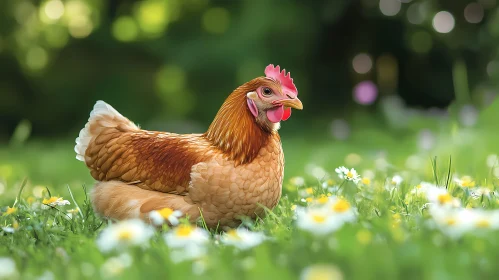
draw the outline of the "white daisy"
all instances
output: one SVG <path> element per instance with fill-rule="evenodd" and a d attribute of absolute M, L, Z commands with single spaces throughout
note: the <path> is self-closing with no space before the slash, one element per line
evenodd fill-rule
<path fill-rule="evenodd" d="M 479 229 L 499 229 L 499 211 L 497 210 L 487 211 L 479 209 L 473 209 L 472 212 L 472 224 L 474 228 Z"/>
<path fill-rule="evenodd" d="M 344 222 L 351 222 L 355 220 L 356 218 L 356 212 L 355 208 L 353 208 L 349 202 L 343 198 L 335 197 L 333 196 L 329 198 L 328 209 L 334 214 L 335 218 L 339 219 Z"/>
<path fill-rule="evenodd" d="M 323 207 L 319 208 L 303 208 L 301 207 L 296 209 L 297 219 L 297 227 L 303 230 L 308 231 L 316 235 L 325 235 L 334 231 L 340 228 L 344 224 L 343 220 L 336 217 L 327 209 Z"/>
<path fill-rule="evenodd" d="M 170 252 L 170 256 L 171 260 L 175 263 L 179 263 L 185 261 L 199 260 L 206 256 L 207 254 L 207 250 L 206 246 L 194 243 L 193 244 L 189 244 L 182 248 L 175 248 Z"/>
<path fill-rule="evenodd" d="M 15 277 L 18 273 L 17 271 L 16 264 L 13 259 L 6 257 L 0 257 L 0 279 L 11 279 Z"/>
<path fill-rule="evenodd" d="M 68 200 L 64 200 L 62 197 L 58 197 L 54 196 L 52 197 L 43 199 L 42 203 L 45 205 L 55 207 L 55 206 L 59 206 L 70 205 L 70 203 Z"/>
<path fill-rule="evenodd" d="M 246 229 L 232 229 L 227 232 L 221 236 L 220 241 L 224 244 L 234 246 L 239 249 L 244 250 L 249 249 L 258 245 L 262 243 L 266 238 L 265 234 L 261 232 L 253 232 Z"/>
<path fill-rule="evenodd" d="M 312 196 L 314 193 L 314 191 L 312 187 L 307 187 L 309 188 L 301 189 L 298 191 L 299 196 L 304 198 Z"/>
<path fill-rule="evenodd" d="M 106 261 L 102 266 L 101 269 L 101 273 L 104 278 L 107 278 L 117 276 L 122 274 L 126 268 L 130 267 L 132 264 L 132 257 L 128 254 L 124 253 L 116 257 L 112 257 L 107 260 Z"/>
<path fill-rule="evenodd" d="M 340 179 L 351 181 L 355 183 L 356 185 L 361 180 L 360 176 L 354 168 L 349 169 L 343 166 L 341 166 L 337 168 L 336 167 L 335 171 Z"/>
<path fill-rule="evenodd" d="M 2 230 L 5 232 L 10 233 L 14 233 L 15 231 L 16 230 L 12 227 L 2 227 Z"/>
<path fill-rule="evenodd" d="M 146 225 L 143 221 L 136 219 L 128 220 L 121 221 L 115 224 L 112 224 L 103 230 L 97 240 L 97 245 L 102 252 L 107 252 L 115 249 L 119 249 L 130 246 L 135 246 L 144 245 L 154 234 L 154 229 L 150 225 Z"/>
<path fill-rule="evenodd" d="M 455 183 L 459 186 L 463 188 L 471 188 L 475 187 L 476 184 L 470 176 L 465 176 L 459 177 L 455 176 L 453 179 Z"/>
<path fill-rule="evenodd" d="M 48 270 L 45 270 L 43 274 L 35 279 L 38 280 L 54 280 L 55 278 L 55 277 L 54 273 Z"/>
<path fill-rule="evenodd" d="M 155 225 L 159 226 L 163 224 L 167 221 L 173 226 L 177 226 L 179 222 L 178 218 L 179 218 L 183 215 L 181 211 L 177 210 L 174 210 L 170 208 L 164 208 L 160 210 L 150 211 L 149 216 L 151 220 Z"/>
<path fill-rule="evenodd" d="M 494 193 L 493 191 L 488 188 L 484 187 L 480 187 L 473 189 L 470 193 L 470 195 L 475 199 L 480 199 L 482 196 L 490 198 Z"/>
<path fill-rule="evenodd" d="M 206 244 L 209 240 L 209 235 L 207 231 L 203 229 L 194 226 L 182 224 L 177 227 L 164 234 L 164 239 L 167 245 L 171 248 L 180 248 L 192 244 L 202 245 Z"/>
<path fill-rule="evenodd" d="M 298 187 L 301 187 L 305 185 L 305 179 L 302 177 L 294 177 L 290 179 L 290 182 L 294 185 Z"/>
<path fill-rule="evenodd" d="M 394 175 L 396 176 L 393 176 L 391 180 L 391 184 L 393 184 L 397 186 L 397 187 L 403 182 L 403 178 L 399 175 Z"/>
<path fill-rule="evenodd" d="M 429 189 L 434 188 L 440 188 L 436 185 L 431 183 L 425 182 L 421 182 L 421 183 L 417 185 L 412 189 L 410 193 L 414 195 L 422 196 L 426 196 L 427 193 Z"/>
<path fill-rule="evenodd" d="M 430 208 L 430 213 L 437 228 L 441 231 L 446 235 L 452 238 L 458 238 L 473 229 L 473 225 L 474 215 L 470 209 L 457 209 L 440 207 L 435 205 Z"/>
<path fill-rule="evenodd" d="M 458 199 L 453 197 L 446 189 L 442 187 L 428 186 L 426 193 L 427 200 L 431 203 L 440 206 L 456 207 L 460 207 L 461 203 Z"/>

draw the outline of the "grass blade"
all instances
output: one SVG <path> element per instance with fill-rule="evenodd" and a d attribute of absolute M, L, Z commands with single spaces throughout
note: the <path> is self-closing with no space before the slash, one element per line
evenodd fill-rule
<path fill-rule="evenodd" d="M 76 201 L 72 192 L 70 188 L 69 184 L 66 185 L 72 199 L 75 205 L 78 210 L 78 212 L 82 219 L 84 219 L 83 212 L 82 214 L 81 209 Z"/>
<path fill-rule="evenodd" d="M 14 208 L 20 200 L 22 192 L 25 187 L 27 183 L 27 176 L 22 182 L 20 188 L 20 189 L 13 205 Z"/>

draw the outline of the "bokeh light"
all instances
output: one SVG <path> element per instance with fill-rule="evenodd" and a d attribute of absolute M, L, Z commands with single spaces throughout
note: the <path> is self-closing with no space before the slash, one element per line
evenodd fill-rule
<path fill-rule="evenodd" d="M 460 109 L 459 114 L 459 120 L 462 125 L 466 127 L 470 127 L 475 125 L 478 120 L 478 110 L 472 105 L 465 105 Z"/>
<path fill-rule="evenodd" d="M 407 18 L 410 23 L 415 24 L 421 24 L 424 22 L 426 15 L 424 8 L 424 5 L 421 3 L 412 3 L 407 10 Z"/>
<path fill-rule="evenodd" d="M 85 16 L 78 16 L 73 18 L 69 21 L 68 27 L 69 31 L 69 33 L 75 38 L 84 38 L 88 36 L 92 32 L 93 26 L 93 25 L 89 18 Z"/>
<path fill-rule="evenodd" d="M 415 155 L 410 155 L 406 160 L 405 164 L 406 168 L 410 169 L 411 170 L 418 170 L 424 167 L 425 160 L 420 157 L 421 156 Z"/>
<path fill-rule="evenodd" d="M 433 27 L 437 32 L 442 33 L 447 33 L 451 32 L 454 28 L 455 24 L 455 20 L 453 16 L 450 12 L 444 11 L 440 11 L 434 16 L 433 21 Z"/>
<path fill-rule="evenodd" d="M 48 18 L 52 19 L 53 20 L 57 20 L 61 18 L 64 13 L 64 7 L 63 3 L 59 0 L 52 0 L 50 1 L 49 1 L 45 4 L 44 11 Z"/>
<path fill-rule="evenodd" d="M 207 10 L 204 14 L 202 18 L 202 25 L 205 30 L 210 33 L 217 34 L 221 34 L 226 32 L 229 26 L 230 22 L 230 15 L 228 11 L 224 8 L 215 7 Z"/>
<path fill-rule="evenodd" d="M 373 103 L 376 99 L 378 94 L 378 91 L 376 85 L 371 81 L 362 81 L 355 86 L 353 91 L 354 99 L 357 103 L 364 105 L 368 105 Z"/>
<path fill-rule="evenodd" d="M 332 121 L 330 128 L 331 134 L 335 139 L 340 140 L 346 140 L 349 138 L 351 130 L 349 125 L 347 121 L 343 119 L 336 119 Z"/>
<path fill-rule="evenodd" d="M 186 82 L 186 75 L 182 68 L 175 65 L 164 65 L 158 72 L 156 76 L 156 84 L 159 91 L 165 93 L 177 93 L 181 91 L 185 88 Z"/>
<path fill-rule="evenodd" d="M 67 43 L 69 39 L 69 35 L 67 30 L 65 26 L 56 24 L 52 24 L 52 25 L 47 26 L 44 31 L 44 37 L 49 46 L 53 48 L 60 48 L 64 47 Z"/>
<path fill-rule="evenodd" d="M 84 38 L 91 34 L 94 26 L 90 18 L 91 13 L 91 9 L 85 2 L 76 0 L 66 2 L 64 17 L 67 21 L 68 29 L 70 35 L 75 38 Z"/>
<path fill-rule="evenodd" d="M 392 92 L 396 89 L 398 81 L 398 66 L 397 59 L 393 55 L 389 54 L 383 54 L 378 58 L 376 63 L 377 77 L 377 82 L 379 86 L 380 90 L 386 91 L 388 92 Z"/>
<path fill-rule="evenodd" d="M 488 106 L 492 104 L 495 100 L 497 97 L 497 93 L 495 91 L 491 90 L 486 90 L 483 97 L 483 103 L 481 103 L 485 106 Z"/>
<path fill-rule="evenodd" d="M 47 23 L 51 23 L 55 22 L 60 19 L 63 15 L 65 10 L 64 5 L 60 0 L 51 0 L 44 3 L 39 11 L 39 16 L 41 21 Z"/>
<path fill-rule="evenodd" d="M 26 64 L 30 69 L 35 71 L 43 69 L 47 64 L 48 62 L 48 56 L 47 51 L 42 48 L 38 46 L 33 46 L 35 47 L 30 48 L 27 53 L 26 56 Z"/>
<path fill-rule="evenodd" d="M 328 172 L 322 167 L 318 165 L 313 163 L 310 163 L 305 166 L 305 171 L 312 176 L 320 180 L 323 180 L 328 178 L 329 176 Z"/>
<path fill-rule="evenodd" d="M 120 41 L 125 42 L 129 42 L 134 40 L 137 38 L 139 31 L 137 25 L 135 21 L 132 17 L 127 16 L 124 16 L 120 17 L 113 23 L 112 28 L 112 33 L 115 38 Z"/>
<path fill-rule="evenodd" d="M 186 88 L 187 82 L 187 76 L 184 69 L 176 65 L 171 64 L 169 65 L 165 65 L 159 69 L 156 75 L 156 87 L 158 95 L 163 102 L 167 109 L 168 113 L 176 115 L 184 116 L 192 110 L 194 106 L 194 95 Z"/>
<path fill-rule="evenodd" d="M 135 11 L 135 15 L 137 19 L 138 24 L 141 29 L 146 35 L 154 37 L 161 35 L 163 33 L 167 26 L 169 18 L 168 15 L 168 10 L 167 1 L 155 0 L 145 0 L 147 1 L 138 2 Z"/>
<path fill-rule="evenodd" d="M 498 73 L 499 67 L 499 62 L 498 62 L 494 60 L 488 63 L 486 67 L 486 71 L 489 76 L 492 77 Z"/>
<path fill-rule="evenodd" d="M 499 159 L 497 154 L 491 154 L 487 156 L 486 162 L 488 167 L 491 168 L 497 167 L 499 164 Z"/>
<path fill-rule="evenodd" d="M 466 6 L 466 7 L 464 11 L 464 16 L 466 20 L 470 23 L 480 23 L 482 20 L 484 16 L 484 12 L 483 8 L 480 4 L 476 3 L 471 3 Z"/>
<path fill-rule="evenodd" d="M 351 153 L 347 155 L 344 160 L 345 164 L 348 166 L 354 167 L 359 165 L 362 161 L 362 157 L 359 154 L 355 153 Z"/>
<path fill-rule="evenodd" d="M 413 51 L 417 53 L 423 54 L 427 53 L 431 50 L 433 43 L 431 35 L 428 32 L 424 31 L 418 31 L 413 33 L 410 37 L 410 46 Z"/>
<path fill-rule="evenodd" d="M 360 53 L 353 58 L 352 64 L 354 71 L 360 74 L 364 74 L 369 72 L 372 69 L 373 63 L 371 58 L 368 54 L 364 53 Z"/>
<path fill-rule="evenodd" d="M 398 14 L 401 9 L 401 2 L 398 0 L 380 0 L 379 3 L 379 8 L 382 14 L 386 16 L 394 16 Z"/>
<path fill-rule="evenodd" d="M 31 2 L 23 1 L 16 6 L 14 13 L 16 21 L 20 24 L 24 24 L 29 17 L 36 13 L 36 8 Z"/>
<path fill-rule="evenodd" d="M 427 151 L 432 149 L 435 146 L 436 142 L 436 137 L 432 131 L 428 129 L 424 129 L 419 132 L 418 137 L 418 145 L 419 149 Z"/>

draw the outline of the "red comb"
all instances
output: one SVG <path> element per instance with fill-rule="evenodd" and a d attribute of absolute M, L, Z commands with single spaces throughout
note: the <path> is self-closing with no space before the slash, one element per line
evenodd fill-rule
<path fill-rule="evenodd" d="M 296 95 L 298 95 L 298 92 L 296 87 L 293 82 L 293 80 L 290 75 L 289 71 L 286 75 L 286 72 L 284 68 L 281 72 L 280 70 L 280 66 L 274 67 L 274 65 L 273 64 L 269 64 L 265 69 L 265 73 L 266 77 L 271 78 L 281 83 L 282 86 Z"/>

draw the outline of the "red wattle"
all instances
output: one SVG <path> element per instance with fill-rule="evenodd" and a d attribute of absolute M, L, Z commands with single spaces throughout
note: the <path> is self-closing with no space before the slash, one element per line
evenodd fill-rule
<path fill-rule="evenodd" d="M 284 113 L 283 106 L 280 106 L 267 110 L 267 117 L 271 122 L 276 123 L 280 122 L 282 119 L 284 115 Z"/>
<path fill-rule="evenodd" d="M 291 108 L 286 108 L 288 109 L 284 109 L 284 113 L 282 119 L 284 121 L 286 121 L 291 115 Z"/>

